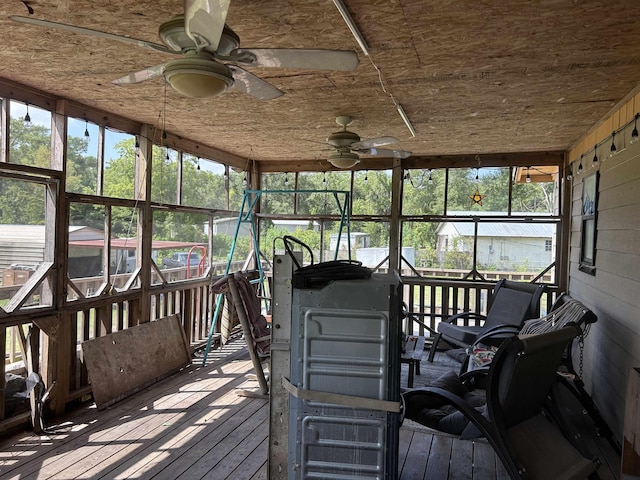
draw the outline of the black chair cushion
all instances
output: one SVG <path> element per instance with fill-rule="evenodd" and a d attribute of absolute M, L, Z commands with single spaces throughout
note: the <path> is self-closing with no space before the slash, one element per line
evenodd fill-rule
<path fill-rule="evenodd" d="M 461 435 L 469 421 L 463 414 L 454 407 L 446 404 L 443 400 L 416 389 L 404 394 L 406 413 L 406 417 L 423 425 L 440 431 L 457 435 Z M 462 398 L 470 405 L 484 414 L 486 409 L 486 401 L 484 395 L 471 392 L 463 385 L 459 378 L 454 372 L 450 370 L 428 386 L 443 389 Z"/>

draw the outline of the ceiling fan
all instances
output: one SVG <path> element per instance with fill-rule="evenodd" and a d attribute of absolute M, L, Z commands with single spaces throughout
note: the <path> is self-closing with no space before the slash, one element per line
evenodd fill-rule
<path fill-rule="evenodd" d="M 342 130 L 331 134 L 327 139 L 327 143 L 336 150 L 329 155 L 328 160 L 331 164 L 338 168 L 350 168 L 357 164 L 360 160 L 359 154 L 400 158 L 406 158 L 410 156 L 411 152 L 401 150 L 385 149 L 378 148 L 378 147 L 392 144 L 400 142 L 397 138 L 390 136 L 384 136 L 362 140 L 357 134 L 347 130 L 348 125 L 352 123 L 352 118 L 348 116 L 337 116 L 336 123 L 344 128 Z"/>
<path fill-rule="evenodd" d="M 241 66 L 350 71 L 355 69 L 358 64 L 358 56 L 354 51 L 311 49 L 266 49 L 240 48 L 240 37 L 225 24 L 230 0 L 184 0 L 184 13 L 160 25 L 159 35 L 164 45 L 72 25 L 22 16 L 10 16 L 14 21 L 42 27 L 63 30 L 78 34 L 84 34 L 133 44 L 165 53 L 180 54 L 181 58 L 147 68 L 124 76 L 112 81 L 118 85 L 134 84 L 161 76 L 177 91 L 187 96 L 204 98 L 216 96 L 231 88 L 264 100 L 276 98 L 284 93 L 273 85 L 245 70 Z"/>

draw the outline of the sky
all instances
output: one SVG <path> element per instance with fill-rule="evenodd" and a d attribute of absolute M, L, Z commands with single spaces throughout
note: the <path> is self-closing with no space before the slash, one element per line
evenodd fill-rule
<path fill-rule="evenodd" d="M 68 134 L 73 137 L 84 137 L 86 129 L 89 133 L 89 142 L 86 154 L 97 157 L 98 147 L 97 141 L 98 137 L 98 125 L 69 117 L 68 122 Z M 119 142 L 125 139 L 130 138 L 130 134 L 107 129 L 105 137 L 105 160 L 108 165 L 109 160 L 117 158 L 117 153 L 114 146 Z M 29 115 L 33 124 L 41 125 L 50 128 L 51 124 L 51 115 L 49 111 L 33 106 L 29 106 Z M 209 161 L 203 159 L 199 162 L 201 170 L 219 174 L 224 173 L 224 166 L 218 163 Z M 23 103 L 11 101 L 11 117 L 24 119 L 27 111 L 27 106 Z"/>
<path fill-rule="evenodd" d="M 83 137 L 85 134 L 85 130 L 89 130 L 89 142 L 87 154 L 97 157 L 97 149 L 98 129 L 97 125 L 91 123 L 87 123 L 83 120 L 74 119 L 70 117 L 68 123 L 68 135 L 75 137 Z M 108 160 L 116 157 L 115 146 L 118 142 L 129 137 L 129 134 L 108 130 L 105 139 L 105 158 Z M 29 106 L 28 111 L 31 119 L 31 123 L 51 128 L 51 115 L 49 111 L 33 106 Z M 11 118 L 24 118 L 27 111 L 27 106 L 21 102 L 11 101 Z"/>

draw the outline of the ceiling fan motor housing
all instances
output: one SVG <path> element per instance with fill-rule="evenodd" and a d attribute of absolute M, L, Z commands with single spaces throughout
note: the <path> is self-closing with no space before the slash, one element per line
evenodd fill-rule
<path fill-rule="evenodd" d="M 356 134 L 347 130 L 343 130 L 332 134 L 327 138 L 327 143 L 337 148 L 348 147 L 352 144 L 360 141 L 360 137 Z"/>

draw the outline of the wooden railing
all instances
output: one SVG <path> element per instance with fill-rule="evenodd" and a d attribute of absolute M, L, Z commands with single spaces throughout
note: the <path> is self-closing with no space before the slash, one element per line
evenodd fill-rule
<path fill-rule="evenodd" d="M 0 327 L 0 347 L 5 358 L 3 375 L 9 371 L 23 374 L 27 368 L 42 374 L 46 385 L 56 384 L 48 406 L 57 414 L 64 413 L 66 405 L 70 402 L 88 395 L 92 391 L 81 349 L 82 342 L 132 327 L 141 323 L 174 314 L 178 315 L 192 352 L 204 346 L 209 338 L 216 298 L 211 288 L 212 283 L 225 271 L 222 267 L 211 272 L 211 276 L 172 281 L 168 283 L 153 284 L 145 290 L 147 299 L 139 288 L 128 291 L 113 291 L 100 295 L 68 301 L 59 309 L 52 313 L 50 309 L 32 311 L 11 324 Z M 4 390 L 0 390 L 0 431 L 28 420 L 28 413 L 7 418 L 4 408 L 5 404 Z M 81 292 L 99 291 L 103 278 L 74 279 L 74 283 Z M 143 301 L 149 301 L 149 318 L 141 318 Z M 172 268 L 171 275 L 184 278 L 187 273 Z M 122 275 L 123 279 L 113 279 L 115 285 L 123 284 L 130 275 Z M 23 351 L 31 353 L 29 365 L 25 366 Z M 216 322 L 214 330 L 217 340 L 220 322 Z M 26 335 L 19 335 L 19 327 L 27 331 Z M 234 264 L 230 270 L 242 267 Z"/>
<path fill-rule="evenodd" d="M 57 414 L 63 414 L 67 403 L 90 394 L 90 385 L 87 370 L 82 357 L 80 344 L 84 341 L 128 328 L 143 322 L 178 313 L 188 341 L 193 351 L 205 345 L 209 334 L 216 297 L 211 288 L 213 276 L 153 285 L 145 290 L 150 306 L 149 318 L 141 319 L 143 296 L 141 288 L 125 292 L 118 292 L 66 302 L 64 306 L 55 312 L 29 316 L 20 324 L 31 328 L 30 345 L 26 347 L 36 361 L 33 367 L 39 370 L 48 386 L 55 379 L 56 385 L 49 407 Z M 430 337 L 440 320 L 460 311 L 479 311 L 486 314 L 488 299 L 496 282 L 490 281 L 474 281 L 445 278 L 422 278 L 414 276 L 403 276 L 403 299 L 410 310 L 429 327 L 405 325 L 405 331 Z M 22 359 L 22 339 L 14 325 L 0 328 L 1 346 L 6 359 L 14 362 Z M 549 310 L 556 293 L 551 284 L 542 301 L 543 313 Z M 74 283 L 86 291 L 99 279 L 76 279 Z M 0 432 L 12 424 L 13 419 L 4 419 L 4 412 L 0 411 Z M 0 410 L 3 406 L 4 399 L 0 391 Z M 219 331 L 219 324 L 214 330 Z"/>

